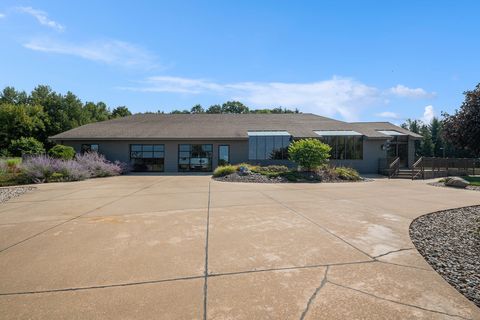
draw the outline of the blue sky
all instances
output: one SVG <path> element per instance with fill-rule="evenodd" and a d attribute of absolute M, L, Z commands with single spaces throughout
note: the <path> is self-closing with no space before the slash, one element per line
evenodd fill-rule
<path fill-rule="evenodd" d="M 72 91 L 85 101 L 105 101 L 111 108 L 125 104 L 134 112 L 189 108 L 198 102 L 204 106 L 236 99 L 253 108 L 283 106 L 349 121 L 390 121 L 398 124 L 408 117 L 428 119 L 442 111 L 453 112 L 463 101 L 463 91 L 473 88 L 480 80 L 478 28 L 480 1 L 299 1 L 5 1 L 0 2 L 0 87 L 9 85 L 28 92 L 38 84 L 47 84 L 59 92 Z"/>

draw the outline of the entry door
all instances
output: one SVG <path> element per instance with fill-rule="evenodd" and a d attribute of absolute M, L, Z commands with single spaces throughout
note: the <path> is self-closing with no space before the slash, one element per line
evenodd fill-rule
<path fill-rule="evenodd" d="M 398 156 L 400 159 L 400 167 L 408 167 L 408 144 L 402 143 L 397 145 L 398 147 Z"/>

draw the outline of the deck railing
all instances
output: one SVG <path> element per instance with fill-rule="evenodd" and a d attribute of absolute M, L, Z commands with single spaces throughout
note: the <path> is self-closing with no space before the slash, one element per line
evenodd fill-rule
<path fill-rule="evenodd" d="M 430 172 L 432 178 L 439 176 L 447 176 L 454 171 L 460 175 L 466 175 L 470 174 L 475 175 L 475 173 L 480 173 L 480 163 L 479 159 L 471 158 L 449 158 L 427 157 L 420 157 L 412 166 L 412 180 L 421 175 L 424 180 L 426 171 Z"/>

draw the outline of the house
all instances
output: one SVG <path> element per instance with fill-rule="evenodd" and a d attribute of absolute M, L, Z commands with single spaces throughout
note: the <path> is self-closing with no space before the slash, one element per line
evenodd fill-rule
<path fill-rule="evenodd" d="M 402 166 L 407 167 L 414 163 L 415 146 L 414 141 L 422 137 L 419 135 L 387 122 L 361 122 L 349 123 L 311 114 L 138 114 L 132 116 L 84 125 L 51 137 L 52 141 L 74 147 L 77 152 L 97 151 L 103 154 L 110 160 L 117 160 L 131 164 L 134 171 L 180 172 L 185 171 L 211 171 L 220 164 L 248 162 L 262 164 L 289 164 L 287 150 L 289 144 L 292 140 L 306 138 L 317 138 L 332 146 L 331 162 L 336 165 L 350 166 L 362 173 L 377 173 L 381 162 L 390 157 L 399 157 Z"/>

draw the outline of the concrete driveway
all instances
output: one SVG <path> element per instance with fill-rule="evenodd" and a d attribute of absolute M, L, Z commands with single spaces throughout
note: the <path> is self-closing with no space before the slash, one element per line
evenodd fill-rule
<path fill-rule="evenodd" d="M 430 187 L 424 181 L 394 180 L 377 180 L 373 182 L 336 184 L 239 184 L 216 182 L 205 176 L 124 176 L 78 182 L 39 185 L 37 190 L 0 205 L 0 318 L 5 319 L 353 319 L 442 319 L 457 318 L 480 319 L 479 309 L 446 283 L 423 259 L 414 248 L 408 233 L 409 224 L 416 217 L 434 211 L 480 203 L 480 192 Z"/>

